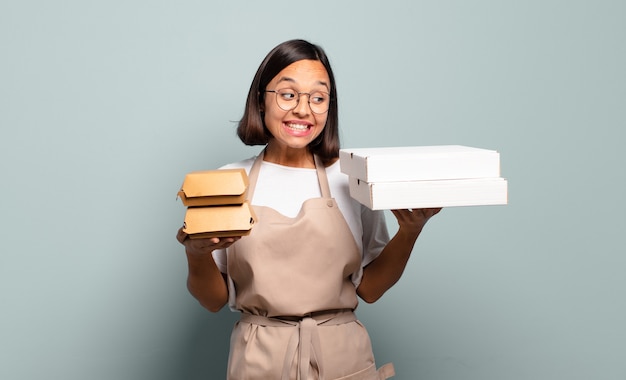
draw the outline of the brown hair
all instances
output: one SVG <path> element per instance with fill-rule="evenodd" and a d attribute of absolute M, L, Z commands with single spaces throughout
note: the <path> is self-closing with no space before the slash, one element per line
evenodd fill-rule
<path fill-rule="evenodd" d="M 340 141 L 339 141 L 337 95 L 335 79 L 328 59 L 322 48 L 304 40 L 290 40 L 280 44 L 270 51 L 258 68 L 250 87 L 243 116 L 238 125 L 237 134 L 243 143 L 247 145 L 266 145 L 272 136 L 265 125 L 261 105 L 264 101 L 266 86 L 278 73 L 291 64 L 301 60 L 316 60 L 323 64 L 328 74 L 330 81 L 330 103 L 325 127 L 322 133 L 308 145 L 309 150 L 320 157 L 326 166 L 332 163 L 339 155 Z"/>

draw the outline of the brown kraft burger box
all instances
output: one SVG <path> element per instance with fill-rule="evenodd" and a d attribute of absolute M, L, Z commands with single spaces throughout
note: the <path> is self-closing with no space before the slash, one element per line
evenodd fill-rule
<path fill-rule="evenodd" d="M 249 234 L 256 219 L 252 208 L 246 200 L 248 185 L 248 178 L 244 169 L 222 169 L 220 170 L 194 171 L 187 174 L 177 196 L 187 208 L 183 230 L 192 238 L 226 237 L 239 236 L 244 236 Z"/>

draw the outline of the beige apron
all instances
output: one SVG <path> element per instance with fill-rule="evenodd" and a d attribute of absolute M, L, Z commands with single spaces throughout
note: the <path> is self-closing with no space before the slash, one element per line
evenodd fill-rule
<path fill-rule="evenodd" d="M 355 288 L 350 276 L 361 266 L 361 255 L 352 233 L 330 192 L 325 170 L 319 159 L 315 157 L 316 168 L 322 197 L 305 200 L 296 218 L 289 218 L 268 207 L 253 206 L 258 220 L 249 236 L 244 237 L 228 249 L 228 273 L 236 289 L 235 307 L 243 312 L 241 319 L 235 326 L 232 334 L 228 370 L 228 380 L 287 380 L 291 379 L 306 380 L 318 379 L 367 380 L 385 379 L 394 375 L 393 366 L 389 364 L 376 371 L 369 335 L 353 313 L 358 303 Z M 248 200 L 252 201 L 253 194 L 263 157 L 262 152 L 254 163 L 250 172 L 250 185 Z"/>

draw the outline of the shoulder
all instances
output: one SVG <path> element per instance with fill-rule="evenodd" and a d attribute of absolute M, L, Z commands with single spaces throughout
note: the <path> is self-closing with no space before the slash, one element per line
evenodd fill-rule
<path fill-rule="evenodd" d="M 237 169 L 242 168 L 246 170 L 249 173 L 252 166 L 256 158 L 256 156 L 255 156 L 236 162 L 227 164 L 219 168 L 220 169 Z"/>
<path fill-rule="evenodd" d="M 348 175 L 341 173 L 339 159 L 332 164 L 326 167 L 326 172 L 329 179 L 329 182 L 336 182 L 345 184 L 347 187 L 348 183 Z"/>

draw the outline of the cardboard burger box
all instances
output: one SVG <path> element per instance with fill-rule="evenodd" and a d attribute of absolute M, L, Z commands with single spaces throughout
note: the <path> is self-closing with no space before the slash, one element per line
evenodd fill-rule
<path fill-rule="evenodd" d="M 188 234 L 192 239 L 199 238 L 244 236 L 249 235 L 256 219 L 254 212 L 247 201 L 239 205 L 231 205 L 200 207 L 189 207 L 186 212 L 183 231 Z"/>
<path fill-rule="evenodd" d="M 247 175 L 244 169 L 224 169 L 220 170 L 197 171 L 188 173 L 185 177 L 184 181 L 178 195 L 184 206 L 207 206 L 224 205 L 241 204 L 246 200 L 246 196 L 249 183 Z"/>
<path fill-rule="evenodd" d="M 340 170 L 349 176 L 349 188 L 351 197 L 373 210 L 462 206 L 499 205 L 508 204 L 508 185 L 506 179 L 500 177 L 500 157 L 497 151 L 457 145 L 395 147 L 344 149 L 340 151 Z"/>
<path fill-rule="evenodd" d="M 220 170 L 197 171 L 188 173 L 177 195 L 187 208 L 183 229 L 192 238 L 244 236 L 249 234 L 256 220 L 253 210 L 246 199 L 248 187 L 248 177 L 244 169 L 222 169 Z"/>

